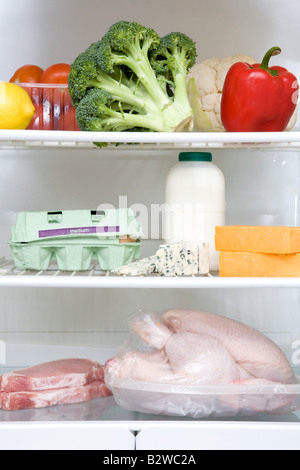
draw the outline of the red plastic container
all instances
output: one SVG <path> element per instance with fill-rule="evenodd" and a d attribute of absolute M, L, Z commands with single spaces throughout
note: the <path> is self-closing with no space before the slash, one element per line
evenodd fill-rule
<path fill-rule="evenodd" d="M 54 130 L 75 131 L 79 130 L 76 120 L 76 115 L 75 108 L 72 106 L 67 84 L 52 84 L 26 83 L 18 83 L 29 95 L 35 108 L 35 113 L 27 129 L 40 130 Z"/>

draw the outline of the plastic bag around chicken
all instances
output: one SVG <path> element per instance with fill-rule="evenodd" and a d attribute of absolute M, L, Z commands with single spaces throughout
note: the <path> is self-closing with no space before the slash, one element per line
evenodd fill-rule
<path fill-rule="evenodd" d="M 138 412 L 197 418 L 244 416 L 254 416 L 264 414 L 290 414 L 300 408 L 300 380 L 295 376 L 287 359 L 279 347 L 264 335 L 242 323 L 221 316 L 189 309 L 172 309 L 161 314 L 141 309 L 130 318 L 128 337 L 116 356 L 108 361 L 105 366 L 105 382 L 112 392 L 116 401 L 121 407 Z"/>

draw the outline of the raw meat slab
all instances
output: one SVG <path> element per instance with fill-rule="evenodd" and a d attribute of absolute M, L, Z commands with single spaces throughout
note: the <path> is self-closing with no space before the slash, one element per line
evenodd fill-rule
<path fill-rule="evenodd" d="M 112 394 L 103 381 L 98 380 L 82 386 L 68 387 L 57 389 L 37 391 L 24 391 L 8 393 L 2 391 L 1 398 L 1 406 L 3 410 L 11 411 L 24 409 L 49 407 L 54 405 L 71 404 L 83 402 L 102 397 L 111 396 Z"/>
<path fill-rule="evenodd" d="M 103 366 L 95 361 L 84 359 L 72 358 L 70 359 L 63 359 L 40 364 L 32 367 L 11 372 L 2 375 L 1 386 L 2 391 L 6 392 L 31 391 L 55 389 L 69 387 L 81 386 L 97 380 L 103 381 L 104 375 Z"/>

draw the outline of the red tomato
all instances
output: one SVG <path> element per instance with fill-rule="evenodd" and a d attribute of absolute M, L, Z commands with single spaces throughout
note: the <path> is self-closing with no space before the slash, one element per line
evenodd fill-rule
<path fill-rule="evenodd" d="M 14 74 L 10 79 L 9 82 L 14 83 L 38 83 L 43 73 L 43 69 L 41 67 L 34 65 L 27 64 L 17 69 Z"/>
<path fill-rule="evenodd" d="M 27 129 L 31 129 L 38 130 L 42 129 L 42 118 L 43 110 L 42 105 L 35 105 L 35 113 L 30 123 L 27 128 Z"/>
<path fill-rule="evenodd" d="M 53 130 L 54 128 L 54 121 L 52 109 L 52 105 L 49 101 L 45 101 L 39 105 L 35 107 L 35 113 L 29 125 L 28 125 L 27 129 L 40 130 Z"/>
<path fill-rule="evenodd" d="M 60 64 L 56 64 L 52 65 L 45 69 L 40 79 L 41 84 L 42 83 L 55 84 L 67 84 L 68 82 L 68 77 L 70 70 L 71 66 L 68 64 L 62 63 L 58 63 Z"/>
<path fill-rule="evenodd" d="M 76 113 L 75 108 L 71 105 L 64 108 L 64 112 L 62 117 L 60 126 L 61 130 L 74 131 L 79 131 L 79 128 L 76 119 Z"/>

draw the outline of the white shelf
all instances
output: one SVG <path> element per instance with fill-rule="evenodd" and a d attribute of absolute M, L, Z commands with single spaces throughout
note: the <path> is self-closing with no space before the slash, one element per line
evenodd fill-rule
<path fill-rule="evenodd" d="M 101 450 L 129 450 L 133 451 L 135 447 L 135 438 L 128 427 L 128 423 L 123 423 L 91 421 L 59 421 L 55 417 L 53 422 L 49 421 L 45 416 L 44 421 L 38 422 L 32 422 L 32 418 L 28 418 L 28 422 L 4 422 L 0 423 L 0 440 L 1 438 L 0 450 Z M 59 416 L 61 410 L 57 410 L 57 415 Z M 75 414 L 78 409 L 74 408 L 73 411 Z M 98 401 L 98 407 L 102 406 Z M 51 418 L 51 412 L 47 416 Z"/>
<path fill-rule="evenodd" d="M 299 450 L 299 424 L 294 422 L 286 423 L 275 422 L 265 423 L 259 421 L 255 422 L 200 422 L 195 423 L 185 422 L 166 422 L 162 423 L 140 422 L 140 431 L 137 436 L 136 441 L 136 449 L 141 450 L 146 449 L 155 451 L 167 449 L 208 450 Z"/>
<path fill-rule="evenodd" d="M 118 149 L 123 148 L 123 144 L 138 144 L 130 147 L 132 149 L 143 147 L 152 149 L 171 148 L 260 148 L 300 148 L 300 131 L 282 132 L 240 133 L 212 132 L 214 133 L 174 133 L 136 132 L 90 132 L 68 131 L 4 130 L 0 130 L 0 147 L 5 148 L 29 148 L 33 147 L 58 148 L 90 148 L 100 150 L 92 143 L 97 142 L 102 142 L 108 144 L 111 149 Z"/>
<path fill-rule="evenodd" d="M 1 411 L 0 435 L 1 441 L 0 450 L 135 450 L 174 450 L 178 455 L 178 449 L 197 451 L 210 449 L 215 450 L 299 450 L 299 419 L 291 417 L 289 422 L 286 416 L 287 422 L 279 422 L 283 417 L 273 417 L 268 423 L 258 419 L 250 421 L 242 421 L 218 420 L 214 422 L 169 418 L 152 415 L 142 415 L 138 413 L 125 411 L 115 405 L 111 397 L 97 399 L 83 404 L 56 406 L 48 409 L 26 410 L 5 413 L 10 415 L 5 417 Z"/>
<path fill-rule="evenodd" d="M 61 271 L 54 268 L 44 271 L 39 271 L 21 270 L 15 267 L 12 260 L 2 260 L 0 263 L 0 287 L 37 287 L 88 288 L 127 288 L 135 289 L 139 288 L 172 289 L 197 289 L 201 288 L 208 289 L 212 288 L 216 289 L 231 288 L 296 288 L 300 288 L 300 278 L 231 278 L 219 277 L 218 273 L 213 273 L 206 276 L 164 277 L 157 275 L 139 277 L 127 276 L 119 276 L 113 275 L 109 272 L 100 271 L 96 266 L 87 271 Z"/>

